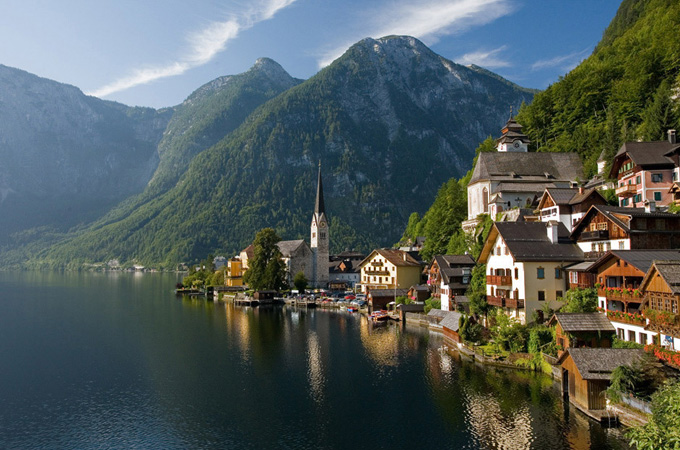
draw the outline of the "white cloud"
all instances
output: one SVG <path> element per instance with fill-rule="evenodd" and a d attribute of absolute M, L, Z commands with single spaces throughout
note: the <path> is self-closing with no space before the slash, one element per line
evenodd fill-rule
<path fill-rule="evenodd" d="M 590 49 L 586 49 L 579 52 L 574 52 L 570 54 L 554 57 L 550 59 L 536 61 L 531 66 L 531 70 L 534 71 L 558 67 L 565 71 L 569 71 L 578 65 L 586 56 L 590 51 Z"/>
<path fill-rule="evenodd" d="M 280 10 L 294 3 L 297 0 L 267 0 L 237 17 L 233 17 L 227 21 L 211 23 L 202 30 L 187 35 L 188 51 L 176 60 L 161 66 L 138 69 L 134 70 L 131 75 L 116 80 L 87 94 L 98 97 L 102 97 L 163 78 L 180 75 L 193 68 L 206 64 L 226 48 L 228 42 L 236 38 L 240 32 L 252 27 L 259 22 L 271 19 Z"/>
<path fill-rule="evenodd" d="M 320 68 L 329 64 L 338 57 L 351 45 L 360 39 L 368 36 L 379 38 L 388 35 L 410 35 L 422 40 L 429 45 L 436 43 L 441 36 L 460 33 L 470 28 L 489 23 L 512 12 L 513 8 L 508 0 L 428 0 L 424 2 L 415 2 L 404 0 L 397 0 L 393 2 L 386 2 L 380 10 L 370 11 L 366 15 L 372 18 L 370 22 L 359 26 L 357 30 L 341 45 L 323 54 L 318 62 Z"/>
<path fill-rule="evenodd" d="M 456 62 L 460 64 L 467 65 L 474 64 L 481 67 L 490 68 L 499 68 L 512 66 L 510 62 L 498 56 L 507 49 L 507 46 L 500 46 L 502 47 L 487 51 L 482 50 L 465 54 L 460 57 L 455 59 Z"/>

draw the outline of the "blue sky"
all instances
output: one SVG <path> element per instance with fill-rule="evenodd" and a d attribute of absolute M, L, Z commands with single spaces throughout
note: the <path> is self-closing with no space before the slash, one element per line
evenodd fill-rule
<path fill-rule="evenodd" d="M 220 76 L 244 72 L 260 57 L 269 57 L 280 63 L 292 76 L 305 79 L 312 76 L 354 43 L 366 37 L 376 38 L 392 34 L 415 36 L 439 54 L 458 63 L 480 65 L 524 87 L 544 89 L 591 54 L 621 2 L 617 0 L 366 0 L 155 0 L 9 0 L 0 9 L 0 63 L 78 87 L 88 94 L 130 105 L 161 107 L 179 104 L 198 87 Z"/>

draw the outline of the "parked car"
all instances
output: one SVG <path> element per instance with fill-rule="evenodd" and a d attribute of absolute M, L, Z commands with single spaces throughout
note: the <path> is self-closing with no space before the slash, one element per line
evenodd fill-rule
<path fill-rule="evenodd" d="M 349 295 L 345 295 L 344 299 L 347 300 L 354 300 L 356 297 L 352 294 L 347 294 Z"/>

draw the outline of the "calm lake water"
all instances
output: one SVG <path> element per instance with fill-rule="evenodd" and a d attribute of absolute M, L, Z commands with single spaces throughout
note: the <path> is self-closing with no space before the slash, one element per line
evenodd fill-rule
<path fill-rule="evenodd" d="M 443 350 L 441 337 L 416 329 L 388 325 L 373 327 L 360 315 L 320 310 L 299 310 L 283 307 L 249 308 L 178 297 L 171 293 L 177 278 L 169 274 L 103 274 L 0 272 L 0 449 L 71 448 L 220 449 L 626 449 L 619 430 L 604 430 L 564 404 L 551 379 L 538 375 L 480 367 Z"/>

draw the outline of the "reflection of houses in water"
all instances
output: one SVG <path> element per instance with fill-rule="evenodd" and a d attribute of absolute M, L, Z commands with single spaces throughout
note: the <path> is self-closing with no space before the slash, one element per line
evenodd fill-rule
<path fill-rule="evenodd" d="M 384 323 L 376 325 L 365 317 L 361 317 L 360 336 L 362 344 L 368 355 L 375 363 L 385 366 L 398 366 L 398 361 L 399 344 L 397 333 L 397 327 Z"/>
<path fill-rule="evenodd" d="M 315 332 L 309 332 L 307 339 L 307 358 L 309 366 L 308 371 L 309 385 L 312 397 L 316 403 L 320 404 L 323 400 L 324 389 L 325 385 L 325 379 L 322 362 L 321 354 L 318 337 Z"/>

